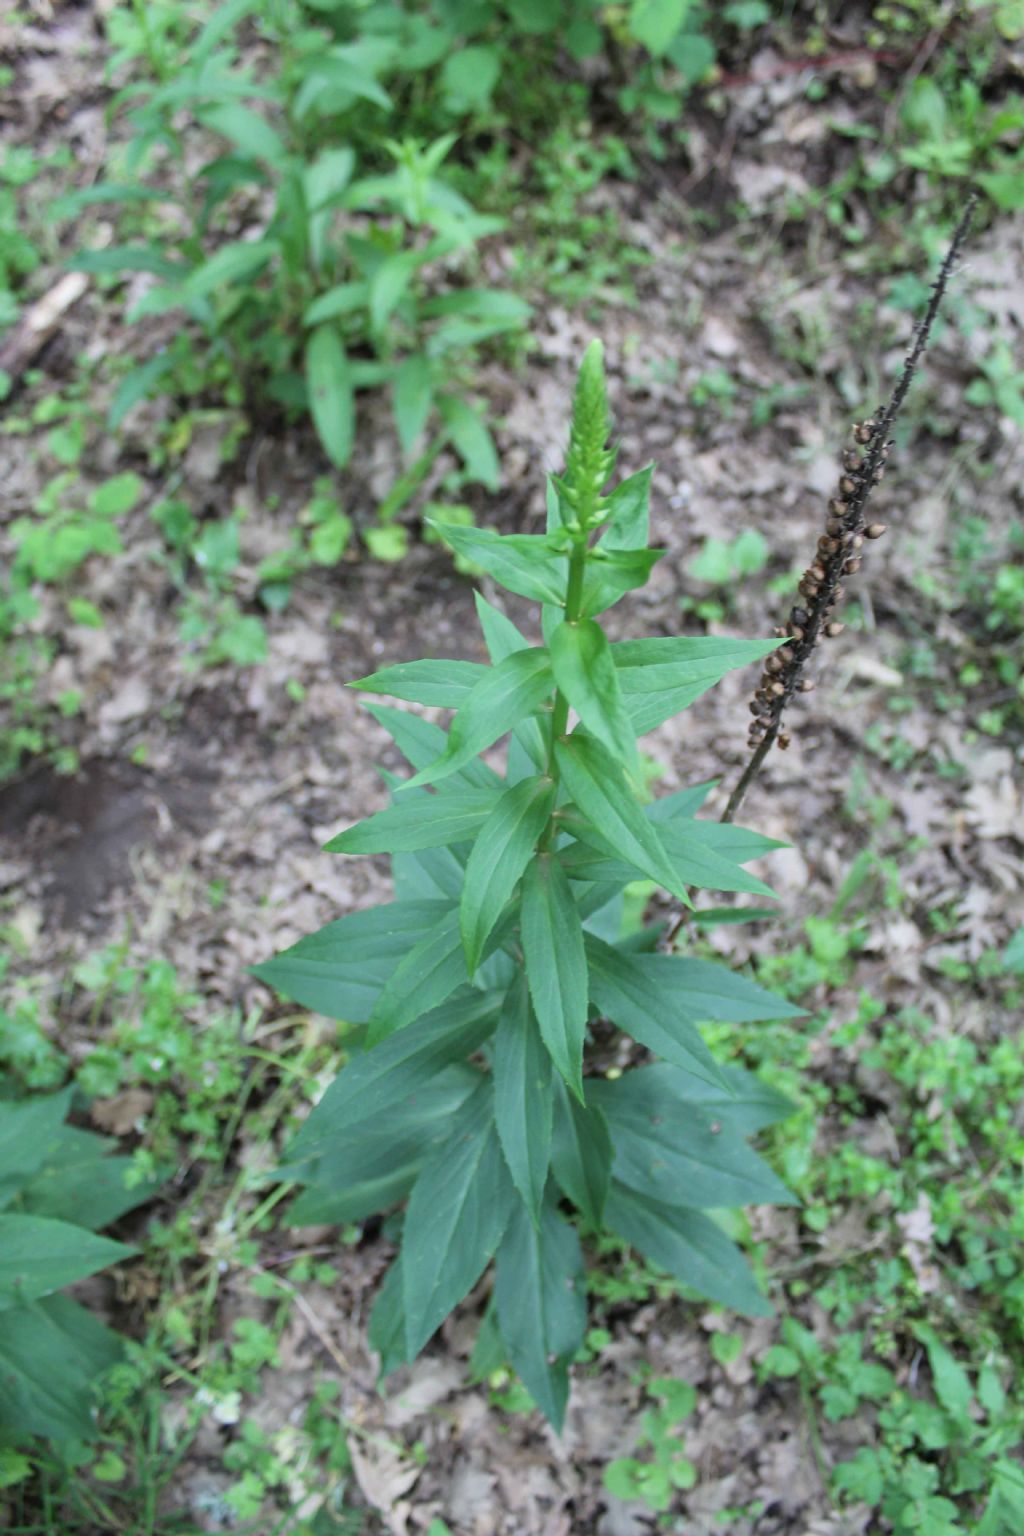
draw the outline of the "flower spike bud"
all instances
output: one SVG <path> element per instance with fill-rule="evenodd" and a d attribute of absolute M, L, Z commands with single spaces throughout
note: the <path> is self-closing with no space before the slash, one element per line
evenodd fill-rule
<path fill-rule="evenodd" d="M 579 372 L 574 399 L 564 483 L 574 491 L 581 524 L 592 527 L 603 509 L 601 493 L 614 465 L 615 453 L 608 445 L 611 426 L 608 404 L 602 343 L 594 339 L 587 348 Z"/>

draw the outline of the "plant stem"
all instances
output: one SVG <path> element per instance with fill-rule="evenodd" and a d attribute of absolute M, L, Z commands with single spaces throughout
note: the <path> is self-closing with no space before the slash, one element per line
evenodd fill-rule
<path fill-rule="evenodd" d="M 564 617 L 565 623 L 578 623 L 581 614 L 585 573 L 588 551 L 588 534 L 585 529 L 574 536 L 570 554 Z M 547 769 L 548 775 L 557 787 L 559 774 L 555 750 L 556 741 L 565 733 L 568 721 L 569 705 L 567 698 L 556 688 L 552 713 Z M 537 845 L 542 852 L 549 849 L 555 833 L 556 824 L 553 812 Z"/>
<path fill-rule="evenodd" d="M 775 633 L 790 636 L 781 654 L 785 664 L 780 668 L 769 660 L 760 697 L 760 726 L 765 730 L 722 814 L 721 822 L 731 822 L 772 746 L 780 737 L 783 713 L 800 687 L 806 664 L 826 628 L 828 616 L 842 595 L 841 578 L 861 565 L 857 554 L 865 529 L 865 508 L 876 484 L 880 481 L 891 443 L 889 435 L 909 389 L 970 226 L 977 201 L 977 194 L 970 194 L 934 284 L 927 309 L 916 330 L 899 377 L 887 404 L 863 430 L 871 435 L 862 460 L 840 480 L 840 499 L 830 503 L 836 537 L 822 539 L 800 589 L 812 575 L 815 580 L 795 628 L 793 623 Z M 880 524 L 878 530 L 868 530 L 869 539 L 884 531 Z M 770 700 L 766 689 L 780 689 Z M 779 745 L 788 745 L 784 735 Z"/>

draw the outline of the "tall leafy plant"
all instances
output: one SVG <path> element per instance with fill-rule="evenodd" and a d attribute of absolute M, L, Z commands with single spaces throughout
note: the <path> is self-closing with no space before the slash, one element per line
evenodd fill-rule
<path fill-rule="evenodd" d="M 495 1261 L 488 1321 L 542 1412 L 560 1425 L 568 1396 L 568 1370 L 586 1326 L 585 1270 L 578 1232 L 611 1230 L 691 1290 L 748 1313 L 768 1309 L 741 1253 L 711 1212 L 752 1202 L 788 1202 L 791 1197 L 746 1138 L 788 1111 L 786 1100 L 739 1069 L 719 1065 L 701 1038 L 700 1021 L 776 1019 L 799 1011 L 717 962 L 658 950 L 659 926 L 622 938 L 622 891 L 637 879 L 654 881 L 687 905 L 695 888 L 772 894 L 742 866 L 777 845 L 753 832 L 697 819 L 707 783 L 645 805 L 637 739 L 686 708 L 729 670 L 769 655 L 780 641 L 658 637 L 610 643 L 598 617 L 646 579 L 661 552 L 648 547 L 650 467 L 609 489 L 613 467 L 602 353 L 594 342 L 584 357 L 575 397 L 566 467 L 549 485 L 547 533 L 528 536 L 441 524 L 440 537 L 505 588 L 540 604 L 544 643 L 533 643 L 481 595 L 476 604 L 491 664 L 428 659 L 391 666 L 353 685 L 363 690 L 456 712 L 447 732 L 409 712 L 371 705 L 415 771 L 391 782 L 392 804 L 329 842 L 329 852 L 392 855 L 395 900 L 339 919 L 256 969 L 259 976 L 304 1005 L 357 1026 L 361 1044 L 286 1151 L 286 1174 L 305 1186 L 291 1212 L 294 1222 L 353 1221 L 401 1205 L 401 1248 L 374 1307 L 369 1333 L 386 1371 L 413 1358 Z M 636 1066 L 618 1075 L 601 1071 L 590 1043 L 611 1024 L 633 1039 Z M 510 735 L 503 774 L 481 755 Z"/>

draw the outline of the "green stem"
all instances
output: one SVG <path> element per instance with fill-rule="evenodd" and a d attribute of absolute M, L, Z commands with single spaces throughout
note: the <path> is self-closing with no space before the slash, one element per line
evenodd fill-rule
<path fill-rule="evenodd" d="M 578 623 L 581 615 L 585 574 L 588 552 L 588 533 L 584 529 L 572 540 L 564 615 L 565 623 Z M 559 776 L 555 747 L 557 740 L 565 733 L 568 721 L 569 703 L 560 690 L 556 690 L 552 714 L 547 773 L 557 787 Z M 553 814 L 538 843 L 539 851 L 543 852 L 549 849 L 553 840 L 556 825 Z"/>

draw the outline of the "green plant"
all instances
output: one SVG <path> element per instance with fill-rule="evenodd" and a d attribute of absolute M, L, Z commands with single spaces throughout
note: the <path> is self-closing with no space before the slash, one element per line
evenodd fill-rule
<path fill-rule="evenodd" d="M 104 200 L 122 207 L 122 221 L 143 237 L 108 249 L 79 252 L 74 264 L 99 274 L 148 273 L 152 283 L 128 315 L 131 320 L 181 310 L 206 334 L 211 366 L 228 400 L 258 411 L 311 412 L 325 453 L 337 468 L 347 464 L 355 441 L 356 392 L 386 385 L 391 392 L 396 432 L 406 455 L 434 454 L 451 441 L 471 476 L 495 485 L 496 459 L 482 415 L 468 402 L 466 364 L 479 342 L 521 326 L 528 307 L 514 296 L 450 281 L 454 264 L 466 268 L 476 243 L 501 225 L 479 216 L 444 178 L 443 166 L 456 138 L 447 133 L 429 142 L 387 136 L 394 103 L 380 80 L 401 67 L 403 34 L 340 41 L 294 1 L 251 0 L 217 12 L 191 40 L 175 42 L 171 59 L 147 53 L 152 78 L 121 92 L 118 102 L 130 104 L 129 181 L 105 183 L 64 203 L 69 213 Z M 188 355 L 178 345 L 157 354 L 121 382 L 110 415 L 115 426 L 146 393 L 169 388 Z M 256 73 L 240 60 L 239 28 L 254 25 L 272 63 Z M 194 174 L 184 168 L 193 145 L 210 144 L 212 156 Z M 256 226 L 238 212 L 270 196 L 272 212 Z M 361 164 L 360 122 L 368 113 L 375 127 Z M 425 449 L 420 439 L 432 418 L 435 423 Z"/>
<path fill-rule="evenodd" d="M 670 1378 L 654 1378 L 645 1383 L 645 1393 L 659 1405 L 645 1410 L 641 1417 L 637 1448 L 649 1447 L 649 1455 L 642 1458 L 624 1457 L 613 1460 L 605 1469 L 603 1479 L 605 1488 L 617 1498 L 642 1501 L 655 1512 L 662 1512 L 668 1509 L 675 1491 L 691 1489 L 696 1481 L 696 1468 L 686 1457 L 676 1432 L 680 1423 L 692 1413 L 697 1401 L 696 1391 L 690 1384 Z"/>
<path fill-rule="evenodd" d="M 691 885 L 766 893 L 740 866 L 771 845 L 764 839 L 694 818 L 709 785 L 642 807 L 637 738 L 686 707 L 729 669 L 771 653 L 776 642 L 673 638 L 609 643 L 595 617 L 645 581 L 660 552 L 647 548 L 650 468 L 605 491 L 612 467 L 601 347 L 594 342 L 584 359 L 575 396 L 566 471 L 550 481 L 548 533 L 511 537 L 451 523 L 437 526 L 446 542 L 509 589 L 542 604 L 545 644 L 532 645 L 498 609 L 476 600 L 491 664 L 426 660 L 391 666 L 356 687 L 457 711 L 448 733 L 408 713 L 372 706 L 417 772 L 393 785 L 393 805 L 331 841 L 328 851 L 392 853 L 396 901 L 345 917 L 255 969 L 257 975 L 300 1002 L 356 1026 L 363 1048 L 342 1072 L 287 1150 L 285 1174 L 306 1187 L 291 1211 L 294 1222 L 354 1221 L 405 1201 L 401 1249 L 374 1308 L 369 1334 L 387 1370 L 414 1357 L 496 1257 L 494 1322 L 507 1356 L 548 1418 L 560 1424 L 568 1391 L 568 1366 L 583 1340 L 586 1317 L 582 1253 L 562 1201 L 571 1202 L 594 1233 L 607 1227 L 687 1287 L 741 1310 L 761 1312 L 766 1304 L 738 1249 L 707 1211 L 748 1201 L 791 1198 L 744 1138 L 788 1111 L 787 1102 L 743 1073 L 722 1072 L 700 1038 L 698 1020 L 787 1016 L 793 1008 L 715 963 L 657 952 L 657 925 L 621 938 L 621 892 L 639 877 L 655 881 L 688 904 Z M 665 1061 L 605 1077 L 599 1066 L 605 1020 Z M 503 777 L 479 755 L 511 730 Z"/>
<path fill-rule="evenodd" d="M 56 1094 L 18 1100 L 0 1099 L 0 1442 L 17 1443 L 34 1434 L 55 1440 L 88 1439 L 96 1432 L 91 1406 L 97 1378 L 121 1357 L 122 1342 L 79 1304 L 58 1293 L 63 1287 L 133 1255 L 135 1249 L 94 1234 L 149 1197 L 154 1181 L 128 1183 L 129 1159 L 108 1156 L 110 1141 L 65 1123 L 73 1099 L 70 1087 Z"/>

